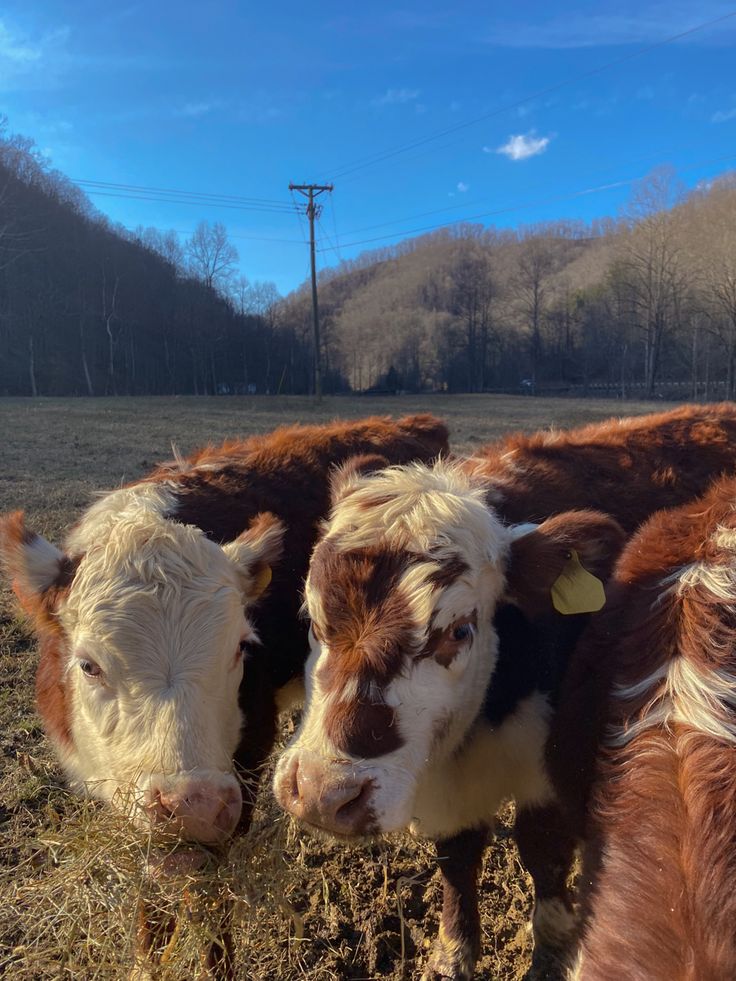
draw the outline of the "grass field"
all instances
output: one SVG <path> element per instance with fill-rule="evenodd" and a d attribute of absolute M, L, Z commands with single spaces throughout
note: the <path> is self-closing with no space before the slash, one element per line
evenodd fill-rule
<path fill-rule="evenodd" d="M 227 908 L 237 946 L 240 976 L 255 981 L 413 978 L 436 931 L 440 894 L 429 847 L 406 837 L 350 851 L 301 835 L 277 814 L 265 785 L 253 831 L 218 864 L 211 860 L 199 877 L 165 898 L 180 924 L 160 976 L 173 979 L 195 977 L 197 957 L 220 927 Z M 33 707 L 34 643 L 4 584 L 0 590 L 0 863 L 0 975 L 15 979 L 113 979 L 129 977 L 133 962 L 135 903 L 140 892 L 154 888 L 142 871 L 149 843 L 134 836 L 95 803 L 76 800 L 66 793 Z M 468 452 L 508 431 L 575 424 L 616 415 L 652 411 L 652 404 L 478 396 L 327 399 L 318 407 L 307 398 L 0 400 L 0 512 L 24 507 L 30 527 L 57 542 L 97 492 L 138 478 L 160 460 L 170 458 L 172 441 L 183 452 L 226 437 L 264 432 L 280 424 L 389 413 L 434 412 L 448 420 L 454 450 Z M 501 981 L 522 978 L 528 964 L 529 887 L 512 842 L 502 834 L 488 850 L 482 881 L 484 952 L 477 977 Z M 509 813 L 503 814 L 501 830 L 508 825 Z"/>

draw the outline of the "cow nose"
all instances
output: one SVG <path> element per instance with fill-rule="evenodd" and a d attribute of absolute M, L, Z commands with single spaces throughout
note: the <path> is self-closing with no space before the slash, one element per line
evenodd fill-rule
<path fill-rule="evenodd" d="M 374 818 L 371 802 L 372 782 L 371 778 L 362 778 L 353 773 L 342 773 L 318 759 L 305 755 L 288 761 L 285 771 L 278 774 L 275 788 L 277 799 L 284 809 L 297 819 L 336 835 L 351 837 L 370 833 L 374 824 Z"/>
<path fill-rule="evenodd" d="M 165 824 L 188 840 L 209 844 L 222 842 L 232 834 L 240 817 L 242 806 L 242 797 L 239 787 L 233 777 L 232 782 L 222 785 L 199 781 L 186 781 L 163 787 L 153 787 L 151 791 L 151 802 L 148 809 L 152 824 Z"/>

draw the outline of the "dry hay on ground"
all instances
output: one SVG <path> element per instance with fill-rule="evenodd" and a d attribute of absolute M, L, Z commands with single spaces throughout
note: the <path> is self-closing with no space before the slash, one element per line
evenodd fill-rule
<path fill-rule="evenodd" d="M 303 835 L 278 813 L 265 781 L 253 829 L 221 858 L 206 853 L 205 865 L 195 873 L 153 879 L 145 870 L 155 845 L 101 805 L 68 795 L 33 708 L 34 646 L 5 589 L 0 596 L 0 974 L 19 981 L 127 979 L 135 963 L 136 909 L 141 898 L 179 923 L 164 956 L 160 981 L 196 977 L 204 950 L 229 925 L 233 931 L 239 976 L 254 981 L 333 981 L 378 978 L 390 981 L 413 977 L 436 932 L 442 896 L 431 847 L 406 836 L 350 850 Z M 465 451 L 512 429 L 582 422 L 621 412 L 615 403 L 480 397 L 379 400 L 339 399 L 315 407 L 306 399 L 0 400 L 0 431 L 8 434 L 0 478 L 0 512 L 25 506 L 30 526 L 57 540 L 98 491 L 137 477 L 169 454 L 172 438 L 184 450 L 231 435 L 265 431 L 278 424 L 389 412 L 433 411 L 449 419 L 454 448 Z M 521 978 L 528 965 L 530 889 L 512 841 L 503 835 L 488 850 L 481 886 L 484 952 L 477 977 L 505 981 Z M 626 412 L 645 411 L 646 405 L 626 405 Z M 502 819 L 506 829 L 511 819 L 510 808 Z"/>
<path fill-rule="evenodd" d="M 230 932 L 235 946 L 237 976 L 258 981 L 309 979 L 410 978 L 432 942 L 441 898 L 431 847 L 404 837 L 347 850 L 302 834 L 277 812 L 265 793 L 251 833 L 235 842 L 224 857 L 206 852 L 203 868 L 187 871 L 192 848 L 185 849 L 183 868 L 160 878 L 147 872 L 152 858 L 173 855 L 174 843 L 153 842 L 148 835 L 133 832 L 126 820 L 96 802 L 78 799 L 54 787 L 54 774 L 42 760 L 25 760 L 30 774 L 47 790 L 42 808 L 17 816 L 12 823 L 21 840 L 12 846 L 14 854 L 0 873 L 0 973 L 21 981 L 63 978 L 115 981 L 129 978 L 136 963 L 138 912 L 144 908 L 149 921 L 177 924 L 159 940 L 160 965 L 154 976 L 162 981 L 197 977 L 210 944 Z M 489 851 L 483 876 L 484 976 L 502 979 L 520 978 L 528 964 L 529 891 L 512 843 L 504 837 Z"/>

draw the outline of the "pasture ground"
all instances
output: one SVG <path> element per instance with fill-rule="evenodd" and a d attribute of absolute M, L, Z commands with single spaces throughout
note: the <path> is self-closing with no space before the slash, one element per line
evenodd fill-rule
<path fill-rule="evenodd" d="M 416 976 L 436 932 L 441 899 L 431 848 L 407 836 L 349 850 L 300 834 L 276 811 L 265 783 L 253 831 L 218 862 L 210 858 L 201 873 L 159 885 L 141 871 L 151 846 L 98 805 L 68 795 L 33 708 L 33 679 L 36 655 L 32 638 L 4 583 L 0 590 L 0 974 L 14 979 L 120 979 L 132 976 L 136 898 L 161 890 L 156 901 L 180 923 L 163 959 L 162 980 L 196 977 L 198 955 L 222 928 L 226 909 L 237 948 L 239 976 L 250 981 L 408 979 Z M 653 404 L 489 396 L 324 399 L 321 406 L 299 397 L 0 400 L 0 513 L 24 507 L 29 526 L 57 543 L 96 493 L 138 478 L 159 461 L 170 458 L 172 440 L 182 452 L 228 437 L 264 432 L 280 424 L 389 413 L 434 412 L 448 421 L 453 449 L 466 453 L 507 432 L 568 425 L 655 410 Z M 510 806 L 500 815 L 499 836 L 488 849 L 481 886 L 484 947 L 477 977 L 505 981 L 522 978 L 529 964 L 530 889 L 512 841 L 504 834 L 513 819 Z M 295 723 L 285 720 L 285 736 Z"/>

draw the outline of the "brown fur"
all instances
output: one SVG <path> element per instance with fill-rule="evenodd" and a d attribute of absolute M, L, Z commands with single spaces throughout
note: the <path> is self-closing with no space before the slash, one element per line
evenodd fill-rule
<path fill-rule="evenodd" d="M 570 549 L 575 547 L 585 568 L 604 580 L 625 537 L 656 510 L 689 501 L 705 490 L 712 479 L 725 472 L 736 472 L 736 408 L 731 405 L 687 406 L 672 411 L 620 422 L 612 420 L 568 432 L 511 436 L 483 449 L 462 466 L 488 483 L 488 503 L 506 523 L 545 522 L 539 530 L 514 542 L 508 578 L 509 595 L 531 617 L 551 615 L 549 589 L 563 568 Z M 539 885 L 541 898 L 559 898 L 564 908 L 570 907 L 565 877 L 576 834 L 583 830 L 579 815 L 562 836 L 559 812 L 552 808 L 537 817 L 537 836 L 555 840 L 554 855 L 534 847 L 534 833 L 523 816 L 520 826 L 521 842 Z M 476 872 L 472 871 L 457 884 L 445 882 L 447 928 L 451 931 L 460 904 L 473 916 Z M 590 764 L 585 761 L 578 731 L 571 727 L 564 757 L 568 784 L 578 782 Z M 560 530 L 554 516 L 570 509 L 595 510 L 611 515 L 613 521 L 601 523 L 600 516 L 581 517 L 580 535 Z M 360 646 L 353 646 L 350 661 L 340 679 L 341 683 L 363 668 Z M 434 656 L 442 643 L 444 632 L 431 631 L 427 645 L 417 656 Z M 584 706 L 594 725 L 598 722 L 595 698 Z M 588 665 L 589 681 L 598 678 L 596 665 Z M 331 591 L 318 586 L 323 602 Z M 615 616 L 608 621 L 614 631 L 617 625 Z M 579 759 L 581 771 L 570 764 Z M 387 582 L 383 600 L 391 593 Z M 438 967 L 446 968 L 439 954 Z M 381 506 L 387 502 L 378 500 L 372 506 Z M 473 947 L 465 945 L 469 957 Z"/>
<path fill-rule="evenodd" d="M 698 502 L 655 515 L 630 541 L 615 570 L 613 596 L 606 610 L 594 622 L 574 655 L 550 739 L 549 758 L 555 784 L 580 829 L 585 829 L 585 805 L 592 785 L 584 874 L 586 926 L 580 978 L 588 981 L 716 981 L 736 977 L 736 903 L 733 885 L 736 863 L 736 747 L 683 722 L 650 726 L 622 747 L 606 745 L 607 726 L 623 726 L 641 717 L 658 693 L 658 685 L 628 701 L 611 695 L 614 684 L 629 687 L 679 658 L 705 674 L 716 669 L 736 675 L 736 597 L 719 598 L 702 579 L 679 590 L 666 580 L 693 562 L 733 567 L 735 554 L 713 539 L 718 529 L 736 529 L 736 478 L 718 481 Z M 734 709 L 714 703 L 712 710 L 736 722 Z"/>
<path fill-rule="evenodd" d="M 468 469 L 486 477 L 493 491 L 489 503 L 495 503 L 497 492 L 502 496 L 496 510 L 510 523 L 541 521 L 562 510 L 591 508 L 610 514 L 630 533 L 656 509 L 676 506 L 703 493 L 718 474 L 736 472 L 736 406 L 730 403 L 681 407 L 672 411 L 618 421 L 610 420 L 563 432 L 539 432 L 530 436 L 515 434 L 481 449 L 467 463 Z"/>
<path fill-rule="evenodd" d="M 269 511 L 286 524 L 282 560 L 274 565 L 272 582 L 252 616 L 263 645 L 250 652 L 240 693 L 246 720 L 235 761 L 243 771 L 257 772 L 274 744 L 276 728 L 275 691 L 301 672 L 308 652 L 307 627 L 299 615 L 301 589 L 311 550 L 329 506 L 329 477 L 331 469 L 355 455 L 376 455 L 391 464 L 430 460 L 447 451 L 447 430 L 443 423 L 429 415 L 415 415 L 394 421 L 387 417 L 315 426 L 287 426 L 267 435 L 210 446 L 182 459 L 160 466 L 142 480 L 172 484 L 177 502 L 170 518 L 197 526 L 216 542 L 234 541 L 260 512 Z M 64 683 L 65 640 L 54 614 L 62 591 L 71 581 L 72 565 L 66 565 L 62 584 L 40 596 L 20 595 L 21 601 L 32 618 L 42 651 L 37 678 L 39 708 L 50 731 L 59 738 L 70 738 Z M 27 534 L 20 514 L 6 518 L 0 546 L 13 577 L 12 558 Z M 247 801 L 243 821 L 248 819 Z"/>
<path fill-rule="evenodd" d="M 13 588 L 20 604 L 33 623 L 39 643 L 40 658 L 36 676 L 36 695 L 39 711 L 43 718 L 50 737 L 57 745 L 63 746 L 71 742 L 70 725 L 66 689 L 63 678 L 66 655 L 66 642 L 61 626 L 55 613 L 59 603 L 69 589 L 79 562 L 64 556 L 60 559 L 57 574 L 45 590 L 36 593 L 26 582 L 22 559 L 22 547 L 32 544 L 38 536 L 26 527 L 21 510 L 0 518 L 0 552 L 5 570 L 13 583 Z"/>
<path fill-rule="evenodd" d="M 472 828 L 464 831 L 446 840 L 437 842 L 436 847 L 443 888 L 443 904 L 439 937 L 434 946 L 428 967 L 424 977 L 430 981 L 452 978 L 458 981 L 469 981 L 480 952 L 481 942 L 481 927 L 477 901 L 478 879 L 488 834 L 487 828 Z"/>
<path fill-rule="evenodd" d="M 624 544 L 626 536 L 619 524 L 607 516 L 587 511 L 560 514 L 546 520 L 534 531 L 514 541 L 512 546 L 507 575 L 507 598 L 521 608 L 525 614 L 533 618 L 553 612 L 551 589 L 575 549 L 584 569 L 602 580 L 607 579 L 615 560 Z"/>
<path fill-rule="evenodd" d="M 444 589 L 450 586 L 458 579 L 469 571 L 469 567 L 459 554 L 440 561 L 439 567 L 427 577 L 427 581 L 438 589 Z"/>
<path fill-rule="evenodd" d="M 361 759 L 374 758 L 396 750 L 403 744 L 396 722 L 394 710 L 389 706 L 379 702 L 370 701 L 368 696 L 359 699 L 343 700 L 333 707 L 327 723 L 327 734 L 337 749 L 342 752 Z"/>
<path fill-rule="evenodd" d="M 404 652 L 411 643 L 415 626 L 407 602 L 397 588 L 398 580 L 415 558 L 405 551 L 379 548 L 340 552 L 332 540 L 323 540 L 316 549 L 310 572 L 312 583 L 321 595 L 325 619 L 317 628 L 329 648 L 330 656 L 319 668 L 319 680 L 326 691 L 338 692 L 353 679 L 364 686 L 370 682 L 380 687 L 387 685 L 400 669 Z"/>
<path fill-rule="evenodd" d="M 345 462 L 333 468 L 330 479 L 330 493 L 332 505 L 348 495 L 351 484 L 355 477 L 380 470 L 389 465 L 389 461 L 385 456 L 364 454 L 359 456 L 354 456 Z"/>
<path fill-rule="evenodd" d="M 430 631 L 426 642 L 420 653 L 414 659 L 419 660 L 432 656 L 442 667 L 448 667 L 456 657 L 460 649 L 466 641 L 453 639 L 453 631 L 461 624 L 477 625 L 477 614 L 475 610 L 470 616 L 464 618 L 460 621 L 456 621 L 444 628 L 434 628 Z"/>
<path fill-rule="evenodd" d="M 321 596 L 325 623 L 315 623 L 315 633 L 329 648 L 329 657 L 317 670 L 324 691 L 339 694 L 345 685 L 354 680 L 366 690 L 369 684 L 378 689 L 384 688 L 401 669 L 405 652 L 413 650 L 415 625 L 406 601 L 397 588 L 400 578 L 413 563 L 428 558 L 401 550 L 381 547 L 342 551 L 334 539 L 321 541 L 315 550 L 310 567 L 311 583 Z M 353 703 L 339 702 L 331 709 L 328 723 L 334 744 L 355 756 L 376 757 L 396 749 L 402 743 L 396 727 L 388 731 L 377 724 L 378 715 L 387 708 L 362 699 Z M 458 647 L 446 642 L 449 629 L 431 632 L 429 645 L 414 654 L 417 658 L 435 656 L 441 664 L 449 664 Z M 467 564 L 457 555 L 443 562 L 428 578 L 438 589 L 447 587 L 468 570 Z M 360 752 L 346 749 L 349 745 L 360 746 Z"/>

